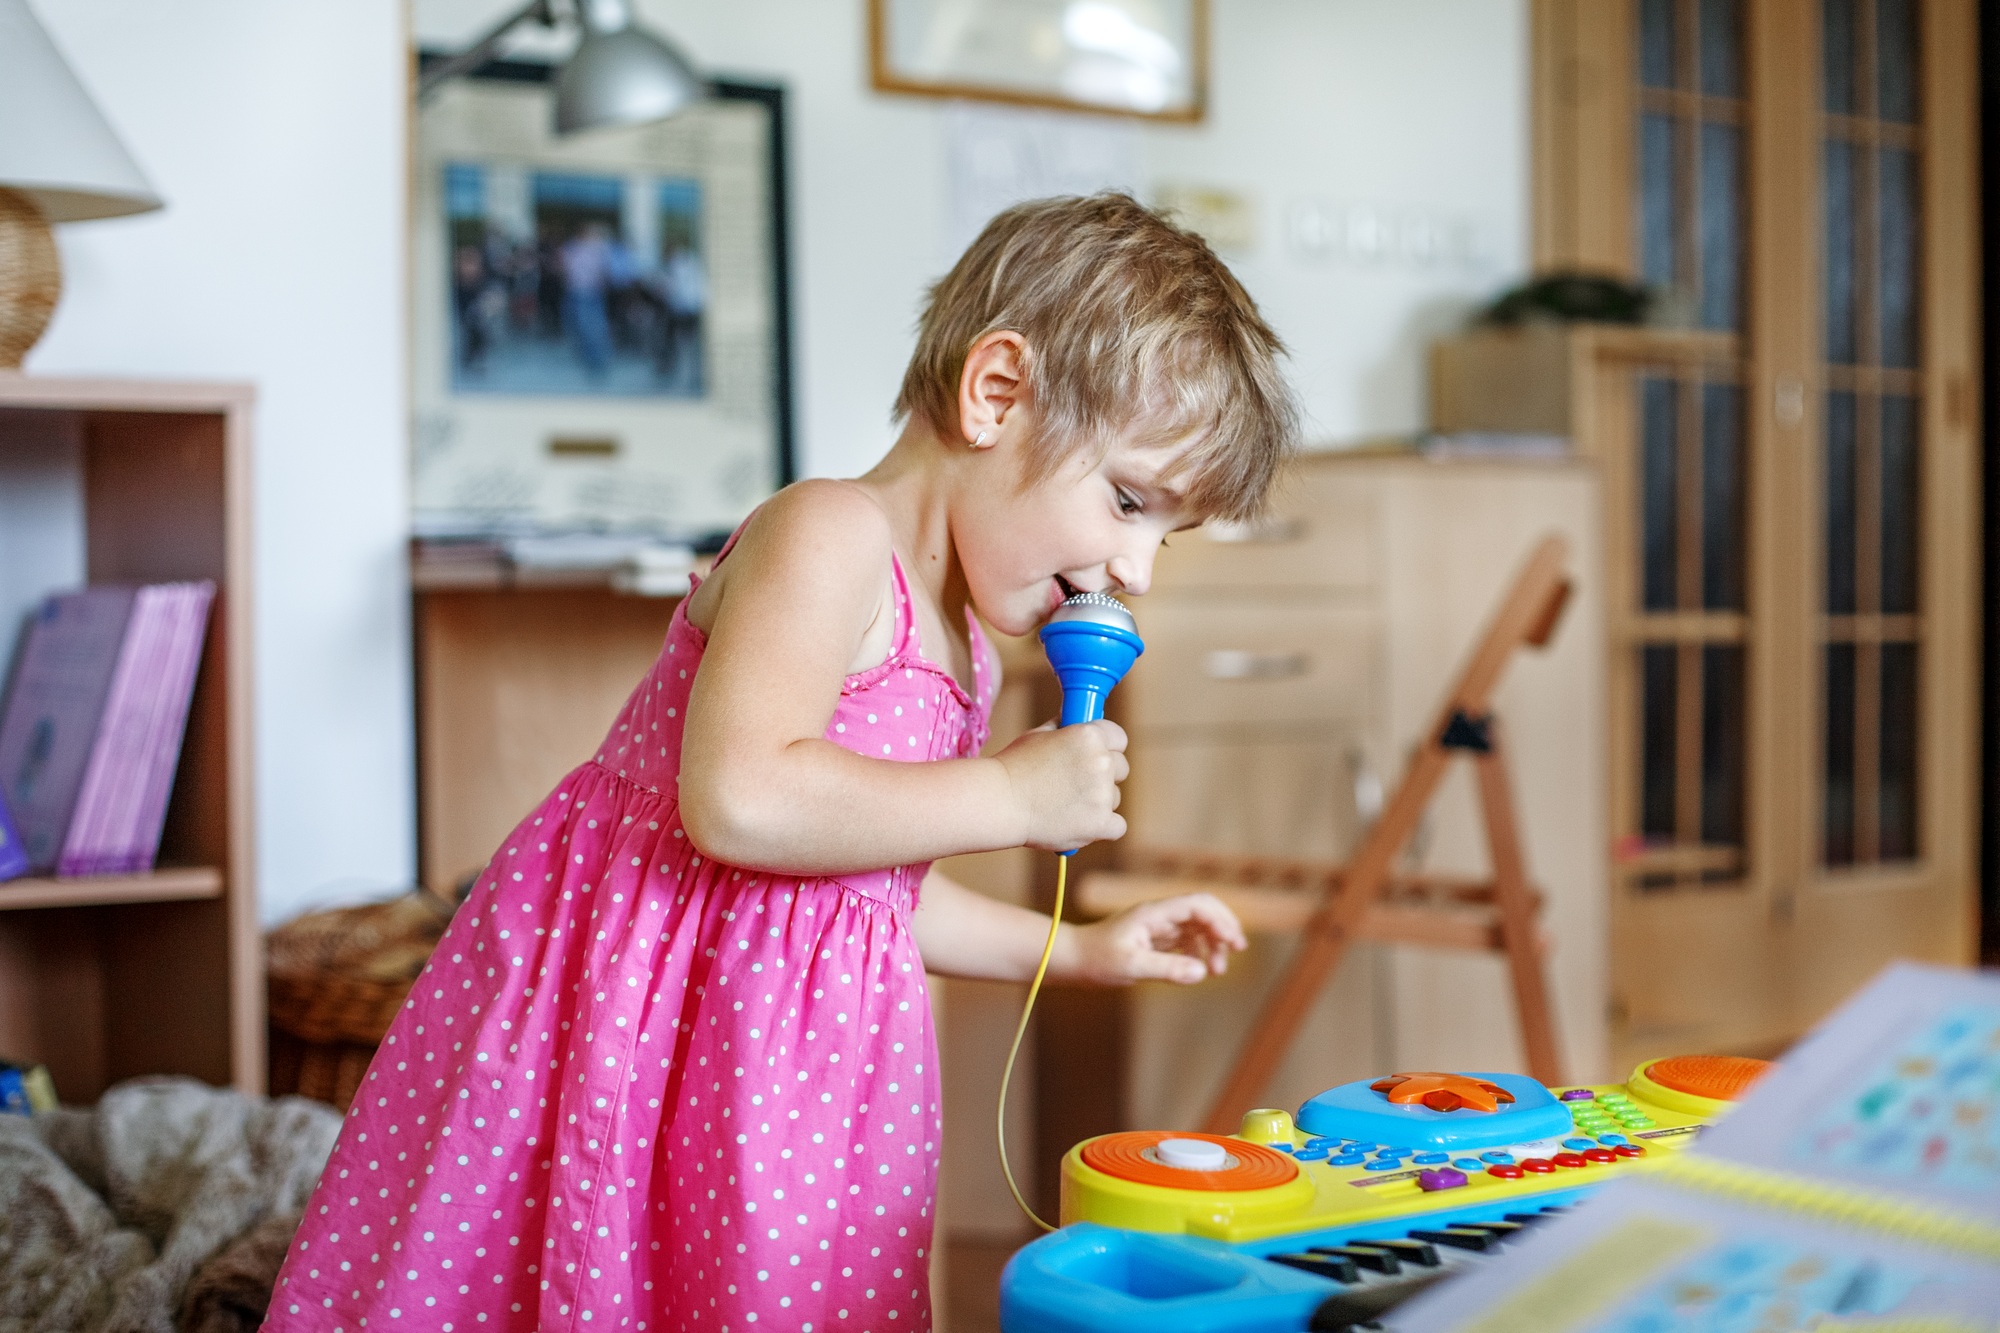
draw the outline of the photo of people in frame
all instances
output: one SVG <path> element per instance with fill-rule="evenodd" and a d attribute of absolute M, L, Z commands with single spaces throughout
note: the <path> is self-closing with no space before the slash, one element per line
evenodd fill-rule
<path fill-rule="evenodd" d="M 451 311 L 451 391 L 478 394 L 656 396 L 699 398 L 706 392 L 702 333 L 707 294 L 700 240 L 701 186 L 691 179 L 549 171 L 489 163 L 448 162 L 443 169 Z"/>

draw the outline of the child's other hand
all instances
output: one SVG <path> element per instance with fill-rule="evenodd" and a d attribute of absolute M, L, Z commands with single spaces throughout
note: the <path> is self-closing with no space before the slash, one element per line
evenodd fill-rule
<path fill-rule="evenodd" d="M 996 756 L 1007 773 L 1022 819 L 1021 845 L 1055 851 L 1069 851 L 1095 841 L 1122 837 L 1127 825 L 1116 812 L 1120 799 L 1119 785 L 1129 773 L 1126 732 L 1114 722 L 1101 720 L 1060 728 L 1048 725 L 1023 734 Z"/>
<path fill-rule="evenodd" d="M 1137 904 L 1114 916 L 1074 930 L 1075 968 L 1083 979 L 1106 985 L 1121 985 L 1140 980 L 1161 979 L 1189 985 L 1226 971 L 1229 953 L 1246 948 L 1245 936 L 1234 913 L 1212 894 L 1200 893 Z"/>

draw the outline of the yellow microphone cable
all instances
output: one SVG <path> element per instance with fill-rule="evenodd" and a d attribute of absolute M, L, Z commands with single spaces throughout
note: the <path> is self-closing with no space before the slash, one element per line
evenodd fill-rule
<path fill-rule="evenodd" d="M 996 1134 L 1002 1168 L 1010 1192 L 1023 1213 L 1043 1231 L 1054 1231 L 1055 1227 L 1038 1216 L 1026 1201 L 1014 1179 L 1008 1159 L 1005 1118 L 1012 1072 L 1051 956 L 1063 913 L 1068 855 L 1059 854 L 1054 901 L 1049 932 L 1030 986 L 1003 1070 L 996 1115 Z"/>
<path fill-rule="evenodd" d="M 1064 694 L 1058 727 L 1102 718 L 1105 697 L 1144 649 L 1130 611 L 1121 601 L 1105 592 L 1075 590 L 1063 582 L 1067 596 L 1040 631 L 1042 645 Z M 1003 1173 L 1012 1196 L 1025 1215 L 1045 1232 L 1057 1229 L 1033 1212 L 1019 1189 L 1007 1158 L 1006 1111 L 1011 1077 L 1052 953 L 1062 919 L 1069 852 L 1058 856 L 1058 871 L 1049 931 L 1025 1001 L 1003 1071 L 996 1112 L 996 1136 Z"/>

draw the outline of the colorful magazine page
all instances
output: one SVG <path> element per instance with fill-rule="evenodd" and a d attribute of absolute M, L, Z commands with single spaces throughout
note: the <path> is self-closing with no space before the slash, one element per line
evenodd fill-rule
<path fill-rule="evenodd" d="M 134 588 L 103 587 L 50 597 L 32 619 L 0 719 L 0 787 L 11 809 L 32 870 L 53 869 L 72 818 L 135 596 Z"/>
<path fill-rule="evenodd" d="M 1994 1333 L 2000 1329 L 2000 1258 L 1989 1259 L 1907 1235 L 1886 1233 L 1814 1212 L 1714 1195 L 1673 1184 L 1671 1172 L 1628 1179 L 1585 1202 L 1514 1251 L 1439 1286 L 1383 1320 L 1389 1333 L 1851 1333 Z"/>
<path fill-rule="evenodd" d="M 1713 1162 L 1799 1177 L 1827 1188 L 1886 1196 L 1900 1203 L 1965 1215 L 2000 1229 L 2000 974 L 1900 964 L 1887 969 L 1793 1050 L 1759 1083 L 1734 1113 L 1704 1135 L 1700 1154 Z"/>

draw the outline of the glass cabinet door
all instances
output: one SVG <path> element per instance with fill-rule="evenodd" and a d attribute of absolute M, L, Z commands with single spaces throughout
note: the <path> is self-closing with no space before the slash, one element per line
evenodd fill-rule
<path fill-rule="evenodd" d="M 1533 0 L 1537 267 L 1615 273 L 1643 282 L 1658 295 L 1656 328 L 1573 331 L 1588 368 L 1571 410 L 1578 449 L 1601 460 L 1607 485 L 1612 881 L 1610 965 L 1614 1050 L 1634 1057 L 1673 1047 L 1756 1052 L 1780 1048 L 1893 957 L 1969 961 L 1975 917 L 1978 701 L 1977 8 L 1972 0 Z"/>
<path fill-rule="evenodd" d="M 1625 623 L 1636 687 L 1624 705 L 1635 711 L 1638 775 L 1621 880 L 1640 892 L 1740 882 L 1746 870 L 1746 674 L 1751 626 L 1745 520 L 1750 461 L 1744 424 L 1742 345 L 1747 232 L 1744 181 L 1749 114 L 1744 16 L 1739 0 L 1637 0 L 1630 58 L 1634 82 L 1632 252 L 1664 322 L 1726 335 L 1722 359 L 1649 365 L 1634 372 L 1635 455 L 1629 473 L 1637 574 Z"/>
<path fill-rule="evenodd" d="M 1820 451 L 1823 567 L 1818 639 L 1821 656 L 1820 859 L 1829 868 L 1910 861 L 1921 853 L 1918 821 L 1922 634 L 1920 573 L 1922 440 L 1921 233 L 1922 120 L 1918 4 L 1913 0 L 1821 0 L 1821 236 L 1824 379 Z"/>

